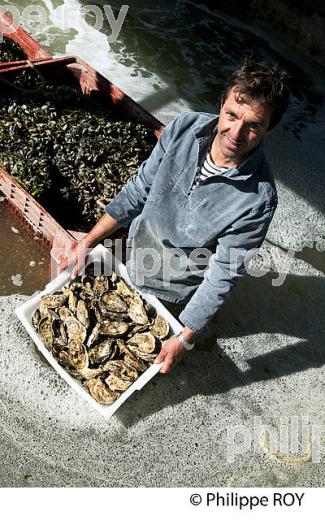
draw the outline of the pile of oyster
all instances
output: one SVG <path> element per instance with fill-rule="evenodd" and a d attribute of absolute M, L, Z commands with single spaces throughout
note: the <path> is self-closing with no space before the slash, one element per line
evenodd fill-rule
<path fill-rule="evenodd" d="M 0 78 L 0 165 L 10 174 L 50 212 L 63 227 L 87 232 L 102 215 L 105 207 L 119 192 L 123 186 L 132 175 L 136 174 L 141 163 L 148 158 L 155 144 L 156 140 L 151 130 L 141 124 L 117 120 L 111 109 L 98 101 L 82 94 L 78 86 L 63 84 L 58 81 L 44 79 L 34 71 L 25 71 L 14 77 Z M 13 52 L 15 44 L 10 43 Z"/>
<path fill-rule="evenodd" d="M 70 282 L 68 286 L 61 291 L 43 296 L 32 317 L 32 323 L 47 348 L 64 368 L 73 376 L 82 382 L 96 401 L 105 405 L 111 404 L 153 363 L 161 348 L 162 344 L 171 334 L 168 323 L 165 318 L 157 313 L 153 306 L 143 301 L 139 293 L 128 286 L 123 279 L 114 272 L 109 276 L 101 275 L 95 276 L 93 265 L 87 268 L 85 274 Z"/>
<path fill-rule="evenodd" d="M 0 62 L 8 62 L 26 59 L 26 54 L 19 45 L 14 42 L 9 38 L 3 36 L 2 41 L 0 39 Z"/>

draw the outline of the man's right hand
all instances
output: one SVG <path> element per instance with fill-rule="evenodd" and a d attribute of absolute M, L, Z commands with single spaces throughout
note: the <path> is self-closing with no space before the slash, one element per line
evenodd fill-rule
<path fill-rule="evenodd" d="M 71 279 L 74 279 L 85 264 L 87 255 L 91 246 L 85 237 L 78 241 L 73 241 L 67 253 L 59 256 L 59 260 L 58 267 L 60 271 L 66 268 L 71 265 L 74 265 L 71 275 Z"/>
<path fill-rule="evenodd" d="M 91 231 L 88 232 L 81 240 L 73 242 L 66 254 L 59 255 L 59 259 L 58 268 L 61 270 L 72 264 L 74 265 L 71 276 L 72 279 L 76 277 L 81 269 L 85 265 L 87 254 L 91 249 L 103 239 L 112 233 L 118 230 L 121 226 L 118 222 L 107 213 L 104 214 Z"/>

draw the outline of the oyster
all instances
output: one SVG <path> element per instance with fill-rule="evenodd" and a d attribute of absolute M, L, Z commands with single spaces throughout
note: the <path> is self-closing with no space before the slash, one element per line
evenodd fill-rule
<path fill-rule="evenodd" d="M 86 329 L 88 328 L 90 324 L 89 315 L 85 302 L 83 300 L 79 300 L 77 304 L 76 312 L 76 316 L 80 323 L 86 327 Z"/>
<path fill-rule="evenodd" d="M 162 316 L 158 314 L 155 319 L 153 324 L 151 327 L 151 331 L 154 336 L 159 339 L 163 339 L 164 338 L 168 335 L 169 331 L 169 325 L 166 319 Z"/>
<path fill-rule="evenodd" d="M 68 299 L 68 307 L 72 313 L 76 314 L 78 298 L 76 294 L 73 290 L 69 289 L 65 289 L 64 292 Z"/>
<path fill-rule="evenodd" d="M 149 331 L 144 333 L 137 333 L 131 338 L 127 341 L 127 347 L 131 350 L 136 352 L 139 351 L 150 354 L 154 352 L 156 345 L 155 337 Z"/>
<path fill-rule="evenodd" d="M 40 320 L 38 328 L 40 336 L 41 336 L 46 346 L 49 350 L 52 346 L 54 337 L 52 325 L 53 321 L 50 317 L 45 317 Z"/>
<path fill-rule="evenodd" d="M 68 339 L 66 331 L 64 325 L 62 321 L 58 319 L 59 320 L 53 320 L 52 325 L 52 327 L 54 338 L 53 338 L 56 345 L 62 347 L 67 345 L 68 341 Z"/>
<path fill-rule="evenodd" d="M 92 289 L 95 295 L 101 295 L 108 290 L 108 280 L 106 276 L 102 275 L 98 276 L 96 276 L 94 280 Z"/>
<path fill-rule="evenodd" d="M 39 309 L 36 309 L 33 314 L 32 317 L 32 323 L 35 329 L 38 330 L 39 324 L 42 318 L 41 313 Z"/>
<path fill-rule="evenodd" d="M 103 319 L 107 319 L 111 321 L 126 321 L 130 318 L 129 317 L 127 312 L 121 312 L 121 313 L 109 311 L 103 306 L 105 305 L 101 305 L 100 308 L 100 315 Z"/>
<path fill-rule="evenodd" d="M 58 360 L 60 364 L 66 367 L 70 367 L 73 368 L 72 366 L 70 357 L 69 352 L 68 352 L 65 350 L 61 350 L 58 355 Z"/>
<path fill-rule="evenodd" d="M 78 370 L 79 375 L 83 378 L 87 380 L 100 376 L 103 372 L 103 369 L 100 367 L 99 367 L 91 369 L 92 368 L 83 368 Z"/>
<path fill-rule="evenodd" d="M 123 379 L 116 375 L 112 374 L 110 374 L 105 380 L 105 381 L 110 389 L 110 390 L 123 392 L 124 391 L 130 387 L 134 381 L 133 380 L 129 380 Z"/>
<path fill-rule="evenodd" d="M 111 358 L 116 354 L 117 348 L 114 344 L 114 339 L 108 339 L 93 347 L 89 352 L 89 359 L 91 363 L 95 364 L 100 362 L 104 362 L 110 358 Z"/>
<path fill-rule="evenodd" d="M 80 281 L 83 288 L 85 290 L 90 293 L 93 293 L 92 288 L 92 283 L 90 277 L 86 274 L 85 274 L 81 276 L 81 281 Z"/>
<path fill-rule="evenodd" d="M 90 394 L 95 400 L 101 404 L 106 405 L 111 404 L 119 397 L 119 393 L 111 391 L 103 382 L 99 379 L 94 378 L 89 380 L 84 383 L 88 389 Z"/>
<path fill-rule="evenodd" d="M 124 359 L 124 363 L 129 367 L 139 372 L 144 372 L 148 367 L 148 365 L 142 360 L 138 358 L 130 352 L 125 354 Z"/>
<path fill-rule="evenodd" d="M 92 330 L 87 340 L 87 346 L 89 347 L 98 339 L 100 326 L 100 322 L 96 324 Z"/>
<path fill-rule="evenodd" d="M 123 322 L 113 321 L 104 321 L 100 323 L 100 325 L 99 330 L 100 334 L 111 336 L 120 336 L 126 333 L 129 327 L 128 323 Z"/>
<path fill-rule="evenodd" d="M 68 316 L 64 321 L 64 323 L 66 327 L 67 333 L 69 340 L 74 340 L 78 341 L 82 343 L 85 341 L 86 335 L 86 329 L 78 319 L 72 316 Z"/>
<path fill-rule="evenodd" d="M 121 296 L 126 302 L 128 304 L 133 303 L 131 302 L 137 300 L 141 300 L 140 296 L 135 291 L 131 290 L 123 280 L 120 280 L 120 281 L 116 283 L 116 290 L 117 294 Z"/>
<path fill-rule="evenodd" d="M 67 296 L 65 294 L 59 293 L 54 293 L 52 294 L 46 295 L 41 298 L 41 303 L 43 306 L 51 309 L 63 306 L 67 300 Z"/>
<path fill-rule="evenodd" d="M 128 313 L 133 322 L 140 325 L 144 325 L 148 323 L 148 317 L 145 310 L 144 306 L 141 300 L 139 301 L 136 300 L 131 303 L 129 307 Z"/>
<path fill-rule="evenodd" d="M 70 362 L 73 367 L 78 370 L 85 369 L 83 368 L 88 368 L 89 359 L 88 358 L 88 353 L 84 344 L 78 341 L 71 339 L 68 345 Z"/>
<path fill-rule="evenodd" d="M 117 374 L 121 372 L 125 366 L 123 361 L 121 360 L 110 360 L 108 361 L 102 365 L 102 370 L 106 372 L 107 371 L 111 372 L 112 373 Z"/>
<path fill-rule="evenodd" d="M 68 307 L 64 306 L 57 308 L 56 311 L 60 319 L 63 320 L 69 316 L 73 316 L 72 312 L 71 311 Z"/>
<path fill-rule="evenodd" d="M 127 305 L 119 295 L 114 291 L 109 291 L 111 292 L 107 292 L 102 295 L 102 302 L 107 310 L 110 311 L 117 313 L 121 313 L 119 312 L 125 313 L 129 310 Z"/>

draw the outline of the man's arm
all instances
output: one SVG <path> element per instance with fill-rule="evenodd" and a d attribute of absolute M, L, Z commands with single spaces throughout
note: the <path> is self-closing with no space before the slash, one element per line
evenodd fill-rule
<path fill-rule="evenodd" d="M 191 342 L 198 336 L 222 304 L 240 278 L 246 273 L 244 261 L 245 255 L 248 251 L 260 247 L 264 239 L 275 210 L 275 206 L 271 208 L 265 208 L 258 213 L 251 211 L 246 217 L 235 223 L 232 229 L 226 234 L 219 238 L 216 252 L 211 256 L 208 269 L 204 272 L 204 279 L 178 318 L 184 326 L 182 334 L 185 339 Z M 165 373 L 170 372 L 174 365 L 182 359 L 185 353 L 185 349 L 175 336 L 165 342 L 155 362 L 159 363 L 164 362 L 160 372 Z"/>
<path fill-rule="evenodd" d="M 233 225 L 232 229 L 218 239 L 216 251 L 210 259 L 208 268 L 204 274 L 204 279 L 182 312 L 179 317 L 180 321 L 194 332 L 199 335 L 221 306 L 241 277 L 246 274 L 245 259 L 246 263 L 254 255 L 246 256 L 249 251 L 260 248 L 263 242 L 276 207 L 271 208 L 265 205 L 258 213 L 252 211 L 245 217 Z"/>
<path fill-rule="evenodd" d="M 137 173 L 128 180 L 119 193 L 106 207 L 106 212 L 122 226 L 127 227 L 137 215 L 141 213 L 148 196 L 151 187 L 165 153 L 176 132 L 179 122 L 181 116 L 177 116 L 170 124 L 166 126 L 152 152 L 148 159 L 142 163 Z"/>

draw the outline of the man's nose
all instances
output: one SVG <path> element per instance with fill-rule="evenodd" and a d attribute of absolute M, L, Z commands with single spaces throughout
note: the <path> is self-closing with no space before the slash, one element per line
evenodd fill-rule
<path fill-rule="evenodd" d="M 231 139 L 235 141 L 241 141 L 244 136 L 244 126 L 242 122 L 240 121 L 238 121 L 235 126 L 232 127 L 230 134 Z"/>

